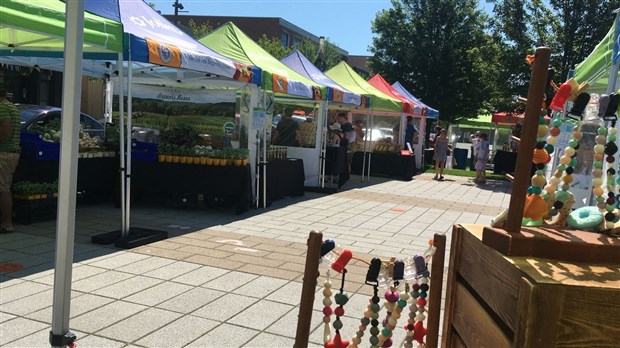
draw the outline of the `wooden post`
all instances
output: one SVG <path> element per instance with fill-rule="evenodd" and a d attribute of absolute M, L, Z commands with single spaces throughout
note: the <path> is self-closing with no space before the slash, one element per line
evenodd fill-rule
<path fill-rule="evenodd" d="M 428 319 L 427 328 L 428 330 L 426 347 L 431 348 L 436 348 L 438 345 L 439 326 L 441 310 L 441 304 L 443 280 L 445 256 L 446 238 L 445 234 L 434 234 L 434 245 L 436 249 L 432 258 L 431 271 L 431 279 L 430 286 Z"/>
<path fill-rule="evenodd" d="M 322 243 L 322 233 L 315 231 L 311 231 L 307 243 L 307 250 L 300 306 L 298 317 L 298 321 L 294 348 L 307 348 L 308 344 L 311 326 L 311 321 L 315 294 L 319 272 L 320 251 Z"/>
<path fill-rule="evenodd" d="M 510 233 L 520 233 L 525 203 L 525 199 L 530 181 L 529 175 L 531 171 L 532 165 L 533 151 L 535 147 L 541 107 L 545 90 L 549 63 L 550 59 L 550 49 L 545 47 L 538 47 L 536 51 L 530 82 L 527 99 L 524 122 L 517 159 L 507 221 L 505 230 Z"/>

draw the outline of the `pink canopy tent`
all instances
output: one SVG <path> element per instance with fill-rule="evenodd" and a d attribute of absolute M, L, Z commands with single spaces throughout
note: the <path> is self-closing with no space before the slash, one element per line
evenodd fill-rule
<path fill-rule="evenodd" d="M 378 89 L 382 92 L 397 99 L 402 101 L 404 113 L 424 116 L 426 109 L 417 103 L 404 97 L 389 84 L 380 74 L 376 74 L 370 79 L 368 81 L 371 85 Z"/>

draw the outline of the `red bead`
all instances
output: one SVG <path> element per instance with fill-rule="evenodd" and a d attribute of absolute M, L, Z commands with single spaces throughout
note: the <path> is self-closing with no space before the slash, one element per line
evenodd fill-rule
<path fill-rule="evenodd" d="M 417 302 L 419 306 L 425 306 L 427 302 L 426 299 L 420 297 Z"/>
<path fill-rule="evenodd" d="M 414 330 L 414 326 L 413 324 L 409 324 L 405 326 L 405 329 L 409 331 L 413 331 Z"/>
<path fill-rule="evenodd" d="M 338 316 L 343 316 L 345 312 L 344 308 L 342 307 L 337 307 L 335 310 L 335 314 Z"/>
<path fill-rule="evenodd" d="M 609 163 L 614 163 L 615 159 L 614 156 L 610 156 L 612 155 L 606 157 L 606 161 Z"/>
<path fill-rule="evenodd" d="M 327 306 L 323 308 L 323 314 L 326 316 L 328 316 L 332 314 L 332 308 L 329 306 Z"/>
<path fill-rule="evenodd" d="M 609 197 L 608 199 L 607 197 L 606 203 L 609 205 L 613 205 L 615 202 L 615 198 L 611 197 Z"/>
<path fill-rule="evenodd" d="M 420 289 L 420 285 L 416 283 L 412 285 L 412 289 L 416 291 L 418 291 Z"/>

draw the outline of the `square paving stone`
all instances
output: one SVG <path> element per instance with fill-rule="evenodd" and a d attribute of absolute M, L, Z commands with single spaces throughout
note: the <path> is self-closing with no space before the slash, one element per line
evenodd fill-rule
<path fill-rule="evenodd" d="M 202 267 L 184 274 L 172 279 L 172 281 L 195 286 L 199 286 L 207 282 L 215 279 L 229 272 L 229 270 L 208 266 L 202 266 Z"/>
<path fill-rule="evenodd" d="M 114 271 L 106 271 L 106 272 L 97 274 L 91 277 L 85 278 L 75 282 L 74 281 L 72 285 L 72 289 L 83 292 L 91 292 L 133 277 L 135 277 L 131 274 Z"/>
<path fill-rule="evenodd" d="M 294 343 L 294 339 L 286 337 L 276 335 L 263 332 L 247 343 L 246 348 L 262 348 L 266 347 L 275 348 L 286 348 L 293 347 Z"/>
<path fill-rule="evenodd" d="M 261 276 L 232 291 L 238 294 L 260 298 L 263 298 L 268 295 L 274 292 L 285 285 L 288 281 L 265 276 Z"/>
<path fill-rule="evenodd" d="M 188 315 L 181 318 L 163 327 L 141 339 L 135 342 L 138 345 L 149 347 L 179 347 L 184 346 L 202 336 L 221 323 L 214 321 L 194 316 Z"/>
<path fill-rule="evenodd" d="M 229 291 L 232 289 L 236 289 L 250 282 L 259 277 L 256 275 L 239 272 L 232 271 L 202 285 L 204 287 L 224 291 Z"/>
<path fill-rule="evenodd" d="M 36 332 L 41 330 L 48 326 L 47 324 L 39 322 L 24 318 L 16 318 L 3 322 L 0 326 L 0 346 L 5 347 L 11 342 L 22 338 Z"/>
<path fill-rule="evenodd" d="M 29 313 L 31 313 L 47 307 L 52 304 L 52 298 L 53 290 L 49 289 L 39 293 L 29 296 L 10 302 L 6 303 L 2 305 L 2 310 L 15 315 L 19 316 L 23 316 Z"/>
<path fill-rule="evenodd" d="M 78 336 L 78 340 L 76 342 L 79 348 L 114 348 L 118 347 L 118 348 L 126 346 L 126 342 L 114 340 L 94 335 L 87 335 L 82 338 Z"/>
<path fill-rule="evenodd" d="M 93 333 L 118 322 L 145 309 L 147 307 L 123 301 L 116 301 L 76 317 L 72 319 L 71 326 L 76 329 L 88 333 Z"/>
<path fill-rule="evenodd" d="M 224 347 L 228 348 L 245 347 L 247 346 L 247 342 L 257 335 L 259 332 L 257 331 L 224 323 L 188 345 L 186 347 L 215 348 L 220 348 Z"/>
<path fill-rule="evenodd" d="M 299 307 L 293 307 L 289 312 L 279 318 L 264 331 L 286 337 L 295 338 L 297 327 L 299 311 Z M 320 324 L 322 324 L 323 314 L 317 310 L 313 310 L 311 321 L 310 332 L 311 332 Z M 334 316 L 331 321 L 335 320 Z M 323 308 L 321 307 L 315 307 L 318 308 Z"/>
<path fill-rule="evenodd" d="M 123 266 L 135 263 L 141 260 L 148 258 L 150 256 L 128 252 L 116 252 L 113 256 L 109 257 L 93 262 L 87 263 L 92 266 L 110 269 L 117 269 Z"/>
<path fill-rule="evenodd" d="M 265 300 L 261 300 L 250 307 L 243 310 L 232 318 L 227 321 L 229 323 L 252 328 L 258 330 L 262 330 L 266 328 L 283 316 L 292 308 L 292 306 Z"/>
<path fill-rule="evenodd" d="M 5 287 L 0 282 L 0 304 L 5 304 L 9 302 L 35 294 L 41 292 L 52 289 L 52 287 L 48 285 L 27 281 L 25 282 L 21 282 L 17 284 Z"/>
<path fill-rule="evenodd" d="M 225 293 L 220 291 L 198 287 L 177 296 L 156 306 L 159 308 L 170 310 L 181 313 L 190 313 L 218 298 L 222 297 Z"/>
<path fill-rule="evenodd" d="M 145 259 L 138 261 L 134 263 L 123 266 L 116 269 L 118 271 L 136 274 L 141 275 L 148 272 L 158 269 L 174 262 L 174 260 L 157 257 L 150 257 Z"/>
<path fill-rule="evenodd" d="M 71 319 L 87 312 L 103 306 L 114 301 L 114 300 L 110 298 L 77 292 L 73 291 L 70 308 Z M 51 324 L 52 316 L 52 302 L 50 301 L 47 307 L 41 310 L 26 315 L 26 317 L 36 320 L 46 322 Z"/>
<path fill-rule="evenodd" d="M 176 261 L 176 262 L 168 264 L 155 270 L 153 270 L 142 275 L 160 279 L 169 280 L 191 271 L 202 266 L 196 264 L 180 261 Z"/>
<path fill-rule="evenodd" d="M 294 305 L 299 305 L 301 298 L 302 287 L 302 283 L 291 281 L 270 294 L 266 298 L 267 300 Z"/>
<path fill-rule="evenodd" d="M 230 293 L 224 294 L 223 292 L 222 295 L 214 299 L 191 314 L 198 316 L 219 321 L 225 321 L 258 301 L 256 298 Z"/>
<path fill-rule="evenodd" d="M 93 294 L 105 296 L 113 298 L 120 299 L 132 295 L 145 289 L 147 289 L 162 282 L 162 280 L 157 279 L 148 277 L 140 276 L 133 276 L 132 278 L 126 279 L 109 286 L 102 288 L 92 292 Z"/>
<path fill-rule="evenodd" d="M 28 335 L 3 346 L 3 348 L 50 348 L 49 339 L 49 333 L 50 329 L 47 328 Z"/>
<path fill-rule="evenodd" d="M 164 326 L 180 317 L 182 314 L 155 308 L 150 308 L 128 318 L 117 322 L 113 325 L 102 330 L 96 333 L 99 335 L 121 341 L 132 342 L 159 329 Z"/>
<path fill-rule="evenodd" d="M 193 288 L 192 286 L 170 282 L 164 282 L 147 289 L 139 292 L 125 298 L 124 300 L 150 306 L 154 306 L 167 300 L 168 300 Z"/>

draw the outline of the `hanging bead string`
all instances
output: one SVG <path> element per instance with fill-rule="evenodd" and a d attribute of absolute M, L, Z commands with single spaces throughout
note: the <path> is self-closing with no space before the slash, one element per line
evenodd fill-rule
<path fill-rule="evenodd" d="M 378 319 L 379 317 L 379 313 L 381 306 L 379 305 L 380 299 L 378 295 L 378 287 L 376 284 L 373 288 L 373 296 L 371 299 L 372 302 L 371 307 L 371 322 L 370 320 L 371 327 L 369 331 L 371 335 L 369 339 L 370 345 L 371 343 L 371 348 L 378 348 L 379 339 L 378 337 L 379 331 L 379 327 L 378 329 L 379 323 Z"/>
<path fill-rule="evenodd" d="M 335 301 L 339 306 L 335 308 L 334 312 L 336 315 L 336 319 L 333 323 L 333 327 L 335 330 L 335 334 L 333 339 L 325 343 L 324 347 L 329 348 L 344 348 L 349 345 L 349 341 L 341 339 L 340 329 L 342 329 L 343 325 L 340 319 L 345 314 L 344 305 L 349 301 L 349 296 L 344 291 L 345 278 L 347 271 L 344 267 L 341 272 L 342 276 L 341 286 L 338 293 L 333 297 L 335 297 Z"/>
<path fill-rule="evenodd" d="M 331 297 L 332 293 L 331 289 L 332 285 L 330 278 L 330 272 L 328 269 L 326 279 L 324 283 L 324 287 L 323 294 L 324 297 L 323 302 L 324 307 L 323 310 L 324 318 L 323 316 L 324 330 L 323 337 L 324 343 L 330 342 L 331 338 L 331 331 L 330 326 L 331 316 L 333 312 L 331 305 L 332 303 Z"/>
<path fill-rule="evenodd" d="M 424 341 L 424 337 L 427 332 L 427 328 L 424 327 L 424 320 L 426 319 L 425 312 L 425 307 L 427 303 L 427 299 L 429 287 L 429 279 L 427 276 L 423 276 L 418 279 L 418 282 L 414 286 L 414 294 L 411 295 L 418 300 L 411 306 L 413 307 L 417 303 L 417 313 L 414 318 L 415 322 L 413 330 L 413 334 L 412 338 L 418 342 L 418 348 L 421 348 L 425 346 Z M 411 312 L 410 317 L 411 319 Z"/>
<path fill-rule="evenodd" d="M 549 155 L 554 151 L 553 145 L 547 144 L 546 138 L 548 138 L 549 128 L 546 123 L 546 112 L 543 110 L 540 115 L 536 146 L 534 152 L 533 161 L 536 167 L 536 171 L 531 180 L 531 185 L 528 189 L 528 194 L 532 194 L 541 195 L 546 182 L 546 175 L 545 175 L 547 164 L 550 159 Z M 558 126 L 553 128 L 559 130 Z"/>
<path fill-rule="evenodd" d="M 604 196 L 603 181 L 602 177 L 603 175 L 603 162 L 605 149 L 607 130 L 603 122 L 597 129 L 597 135 L 595 139 L 596 144 L 593 149 L 594 151 L 594 160 L 592 172 L 592 192 L 596 199 L 598 207 L 602 214 L 605 214 L 606 208 L 606 204 Z"/>
<path fill-rule="evenodd" d="M 563 165 L 558 165 L 555 172 L 553 177 L 551 177 L 544 189 L 543 199 L 548 202 L 548 208 L 551 213 L 553 207 L 552 203 L 555 202 L 555 195 L 562 173 L 566 167 Z M 547 139 L 545 148 L 549 154 L 554 152 L 554 147 L 557 142 L 557 138 L 561 133 L 560 127 L 562 123 L 560 118 L 562 114 L 560 111 L 552 111 L 551 115 L 552 119 L 550 123 L 552 127 L 549 132 L 549 135 Z"/>
<path fill-rule="evenodd" d="M 614 225 L 615 216 L 614 212 L 616 204 L 615 189 L 616 184 L 615 177 L 616 171 L 617 173 L 616 166 L 615 155 L 618 151 L 618 147 L 615 143 L 617 138 L 616 120 L 611 121 L 611 126 L 608 130 L 607 142 L 605 146 L 605 154 L 607 155 L 606 160 L 608 164 L 607 175 L 607 185 L 608 197 L 606 201 L 606 209 L 607 213 L 605 215 L 606 229 L 612 229 Z"/>
<path fill-rule="evenodd" d="M 360 324 L 357 331 L 355 336 L 352 339 L 349 348 L 357 348 L 360 343 L 363 336 L 368 325 L 370 324 L 372 312 L 371 308 L 373 303 L 371 298 L 364 313 L 364 315 L 360 320 Z"/>
<path fill-rule="evenodd" d="M 400 313 L 403 308 L 398 306 L 398 302 L 400 298 L 400 294 L 397 290 L 395 286 L 391 286 L 385 293 L 385 299 L 386 301 L 384 305 L 387 311 L 386 318 L 382 321 L 383 328 L 379 336 L 379 346 L 384 347 L 391 347 L 393 343 L 391 337 L 394 329 L 396 325 L 397 321 L 400 317 Z"/>

